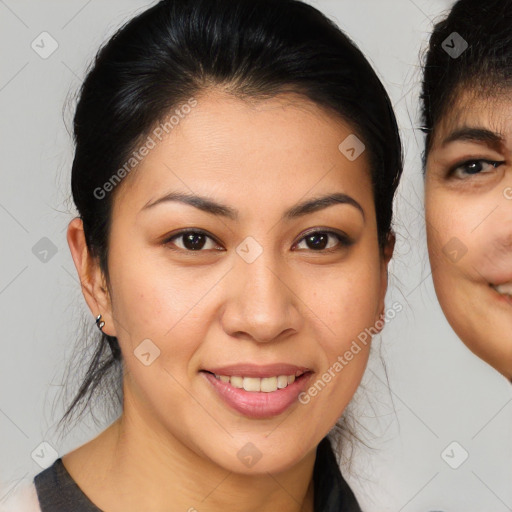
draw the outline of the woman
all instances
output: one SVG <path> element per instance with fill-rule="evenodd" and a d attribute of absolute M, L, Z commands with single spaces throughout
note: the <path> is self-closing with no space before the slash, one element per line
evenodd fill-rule
<path fill-rule="evenodd" d="M 220 510 L 359 511 L 357 500 L 340 473 L 329 436 L 360 383 L 371 347 L 366 333 L 376 334 L 384 325 L 387 266 L 393 251 L 392 201 L 402 170 L 401 147 L 395 118 L 386 91 L 360 51 L 332 22 L 311 6 L 295 0 L 164 0 L 132 19 L 101 49 L 82 87 L 74 121 L 76 148 L 72 171 L 72 193 L 80 216 L 70 221 L 67 238 L 88 307 L 103 335 L 85 382 L 68 415 L 114 364 L 123 367 L 123 410 L 119 418 L 95 438 L 67 454 L 34 478 L 41 510 L 107 511 Z"/>
<path fill-rule="evenodd" d="M 446 19 L 437 24 L 431 38 L 426 60 L 422 91 L 423 123 L 427 135 L 425 152 L 426 172 L 425 186 L 427 237 L 434 284 L 440 304 L 452 328 L 473 352 L 495 368 L 508 379 L 512 379 L 512 175 L 511 157 L 512 137 L 510 82 L 512 67 L 512 38 L 510 28 L 512 16 L 512 0 L 481 2 L 474 0 L 460 0 L 453 7 Z"/>

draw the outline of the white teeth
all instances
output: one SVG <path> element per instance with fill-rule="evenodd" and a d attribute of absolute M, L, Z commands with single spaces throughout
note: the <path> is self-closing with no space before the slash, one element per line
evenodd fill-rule
<path fill-rule="evenodd" d="M 233 387 L 241 389 L 242 387 L 243 389 L 243 378 L 238 376 L 232 376 L 230 379 L 230 383 Z"/>
<path fill-rule="evenodd" d="M 259 389 L 263 392 L 272 392 L 277 390 L 278 389 L 277 384 L 277 377 L 270 377 L 268 378 L 262 378 L 261 381 L 261 389 Z"/>
<path fill-rule="evenodd" d="M 280 389 L 284 388 L 288 385 L 288 381 L 287 376 L 283 375 L 277 377 L 277 387 Z"/>
<path fill-rule="evenodd" d="M 236 388 L 252 392 L 273 392 L 286 387 L 294 382 L 296 378 L 296 375 L 283 375 L 263 378 L 234 376 L 229 376 L 214 374 L 217 379 L 230 384 Z M 299 376 L 304 372 L 298 371 Z"/>
<path fill-rule="evenodd" d="M 492 286 L 498 293 L 506 295 L 512 295 L 512 282 L 508 283 L 507 283 L 496 286 Z"/>
<path fill-rule="evenodd" d="M 245 377 L 243 379 L 243 388 L 247 391 L 259 392 L 261 387 L 261 379 L 257 378 Z"/>

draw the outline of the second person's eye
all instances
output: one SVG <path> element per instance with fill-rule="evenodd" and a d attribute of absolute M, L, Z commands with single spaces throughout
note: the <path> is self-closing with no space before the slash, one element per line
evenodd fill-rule
<path fill-rule="evenodd" d="M 480 174 L 484 173 L 491 172 L 495 169 L 506 162 L 502 161 L 497 161 L 481 159 L 473 159 L 457 164 L 450 169 L 449 175 L 458 178 L 463 178 L 472 175 Z"/>

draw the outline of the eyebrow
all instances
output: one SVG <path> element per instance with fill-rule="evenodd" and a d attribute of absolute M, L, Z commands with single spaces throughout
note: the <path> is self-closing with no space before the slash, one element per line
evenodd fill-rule
<path fill-rule="evenodd" d="M 193 206 L 207 213 L 227 218 L 233 220 L 238 220 L 238 211 L 226 205 L 217 202 L 207 197 L 192 194 L 177 192 L 171 192 L 153 201 L 150 200 L 139 212 L 145 211 L 159 204 L 167 202 L 179 202 Z M 365 213 L 360 203 L 347 194 L 341 193 L 333 193 L 301 202 L 286 210 L 283 215 L 283 219 L 290 220 L 321 210 L 336 204 L 347 204 L 352 206 L 357 209 L 365 221 Z"/>
<path fill-rule="evenodd" d="M 447 137 L 443 140 L 442 145 L 443 146 L 455 141 L 467 141 L 485 144 L 493 149 L 497 149 L 501 147 L 504 141 L 504 137 L 501 135 L 485 128 L 473 127 L 463 127 L 454 131 Z"/>

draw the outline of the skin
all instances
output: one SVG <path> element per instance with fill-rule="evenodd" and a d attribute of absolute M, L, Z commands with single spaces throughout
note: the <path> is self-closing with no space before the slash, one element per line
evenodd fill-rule
<path fill-rule="evenodd" d="M 453 329 L 470 350 L 511 380 L 512 370 L 512 299 L 494 290 L 491 286 L 512 281 L 512 182 L 512 102 L 503 95 L 485 98 L 464 94 L 456 103 L 435 129 L 432 148 L 428 155 L 425 186 L 427 234 L 429 253 L 435 290 L 442 308 Z M 469 134 L 462 136 L 460 131 L 469 128 L 484 129 L 495 135 Z M 500 163 L 493 165 L 484 162 L 462 165 L 466 161 L 482 159 Z M 453 173 L 449 171 L 459 166 Z"/>
<path fill-rule="evenodd" d="M 209 366 L 248 362 L 261 365 L 282 361 L 311 368 L 313 382 L 343 354 L 361 331 L 375 324 L 384 310 L 388 263 L 393 249 L 393 236 L 383 253 L 378 246 L 375 209 L 366 152 L 351 162 L 337 148 L 353 130 L 348 124 L 301 97 L 288 94 L 260 102 L 247 103 L 214 89 L 197 96 L 198 104 L 120 185 L 115 195 L 109 257 L 110 287 L 86 248 L 81 220 L 73 219 L 68 227 L 68 242 L 91 314 L 103 314 L 104 332 L 118 338 L 124 358 L 124 406 L 122 416 L 96 438 L 62 457 L 65 466 L 91 500 L 104 511 L 115 512 L 175 510 L 290 511 L 313 511 L 312 473 L 317 445 L 337 421 L 357 388 L 367 363 L 370 343 L 307 405 L 297 402 L 278 416 L 253 420 L 229 408 L 216 394 L 199 370 Z M 142 211 L 144 205 L 172 191 L 205 195 L 239 211 L 239 220 L 226 219 L 173 200 Z M 282 220 L 283 212 L 300 202 L 334 192 L 347 194 L 361 205 L 364 215 L 352 204 L 335 204 L 292 220 Z M 310 229 L 345 232 L 354 242 L 347 247 L 331 234 L 323 252 L 303 238 Z M 182 236 L 165 243 L 174 233 L 188 227 L 208 232 L 201 251 L 186 250 Z M 250 265 L 236 253 L 237 246 L 249 235 L 259 242 L 264 252 Z M 147 337 L 160 349 L 160 355 L 147 367 L 134 355 L 134 349 Z M 253 467 L 244 466 L 236 453 L 250 441 L 263 456 Z"/>

